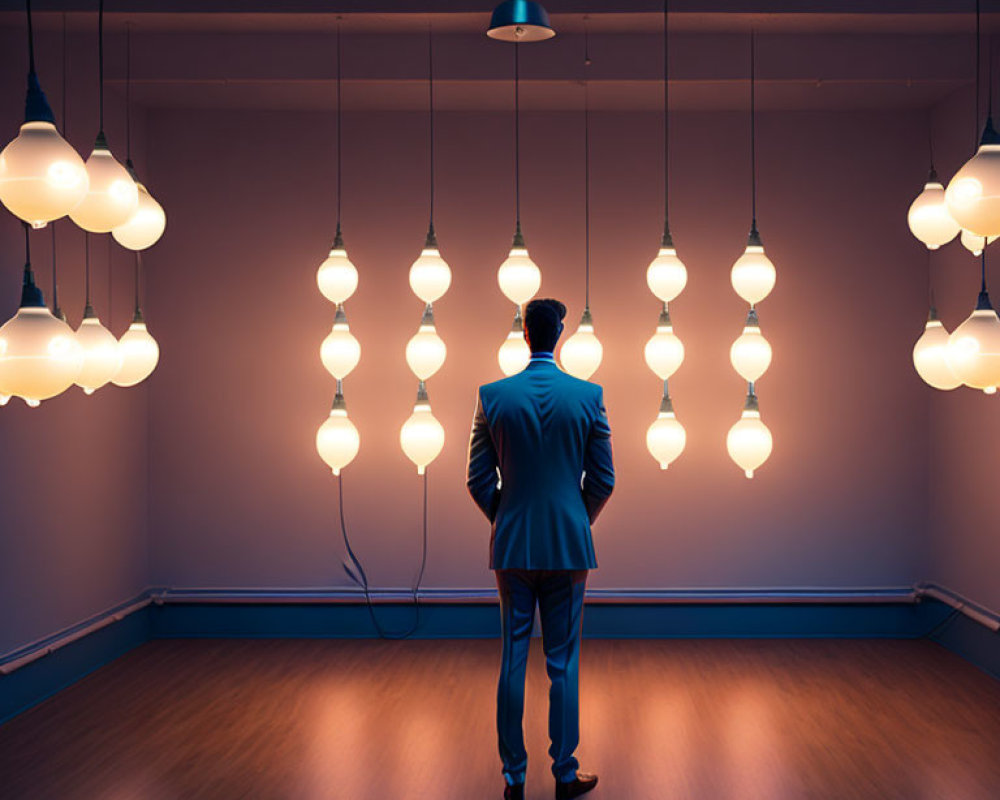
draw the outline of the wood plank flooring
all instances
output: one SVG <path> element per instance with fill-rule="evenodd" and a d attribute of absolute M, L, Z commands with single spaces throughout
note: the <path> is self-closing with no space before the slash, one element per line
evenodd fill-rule
<path fill-rule="evenodd" d="M 4 800 L 351 800 L 481 800 L 502 796 L 493 720 L 498 641 L 153 640 L 0 727 L 0 797 Z M 868 800 L 997 800 L 1000 796 L 1000 683 L 931 642 L 876 640 L 587 640 L 583 648 L 581 765 L 602 777 L 592 800 Z M 530 758 L 527 796 L 534 800 L 554 796 L 546 755 L 546 679 L 537 640 L 529 669 L 526 735 Z"/>

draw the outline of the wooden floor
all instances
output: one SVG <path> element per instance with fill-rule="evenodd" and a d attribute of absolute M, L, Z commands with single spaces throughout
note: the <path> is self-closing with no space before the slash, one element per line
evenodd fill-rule
<path fill-rule="evenodd" d="M 495 641 L 155 640 L 141 647 L 0 727 L 0 798 L 76 800 L 271 800 L 488 800 L 502 795 L 493 719 L 499 643 Z M 758 800 L 871 798 L 881 800 L 995 800 L 1000 797 L 1000 684 L 933 643 L 921 641 L 827 640 L 587 640 L 583 648 L 581 764 L 602 778 L 593 800 Z M 546 682 L 536 640 L 529 669 L 526 731 L 530 760 L 527 797 L 552 798 L 546 751 Z"/>

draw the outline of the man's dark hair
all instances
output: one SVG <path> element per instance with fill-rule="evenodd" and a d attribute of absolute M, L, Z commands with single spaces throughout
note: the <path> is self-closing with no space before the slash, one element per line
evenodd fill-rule
<path fill-rule="evenodd" d="M 525 310 L 524 324 L 532 352 L 545 351 L 553 351 L 563 328 L 562 321 L 566 314 L 566 306 L 560 301 L 548 298 L 530 300 Z"/>

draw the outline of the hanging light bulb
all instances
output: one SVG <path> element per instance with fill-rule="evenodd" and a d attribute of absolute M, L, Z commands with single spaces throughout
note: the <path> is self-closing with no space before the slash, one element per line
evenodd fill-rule
<path fill-rule="evenodd" d="M 518 226 L 509 255 L 499 267 L 497 275 L 499 285 L 503 293 L 516 305 L 520 306 L 527 302 L 538 292 L 541 282 L 541 274 L 539 269 L 529 256 L 518 224 Z"/>
<path fill-rule="evenodd" d="M 359 432 L 348 416 L 346 405 L 339 383 L 329 416 L 316 432 L 316 448 L 321 458 L 331 469 L 335 476 L 339 475 L 341 470 L 353 461 L 359 450 L 360 444 Z"/>
<path fill-rule="evenodd" d="M 776 282 L 776 271 L 774 265 L 766 255 L 758 232 L 755 226 L 751 230 L 745 252 L 734 264 L 731 271 L 731 283 L 737 294 L 752 306 L 760 302 L 770 294 Z"/>
<path fill-rule="evenodd" d="M 83 365 L 75 382 L 88 396 L 109 382 L 117 375 L 122 365 L 122 359 L 117 338 L 100 322 L 91 305 L 87 303 L 81 325 L 76 332 L 76 338 L 83 351 Z"/>
<path fill-rule="evenodd" d="M 160 239 L 165 229 L 166 217 L 163 208 L 150 194 L 144 185 L 136 179 L 135 183 L 138 194 L 137 206 L 126 222 L 112 229 L 111 233 L 116 242 L 128 249 L 137 251 L 149 248 Z M 135 177 L 129 161 L 130 174 Z"/>
<path fill-rule="evenodd" d="M 450 287 L 451 279 L 451 271 L 449 266 L 440 255 L 435 235 L 432 227 L 429 232 L 423 249 L 417 260 L 412 264 L 409 274 L 409 281 L 412 291 L 422 300 L 426 303 L 433 303 L 442 297 Z"/>
<path fill-rule="evenodd" d="M 949 335 L 937 315 L 936 307 L 931 306 L 924 331 L 913 347 L 912 355 L 914 367 L 924 382 L 936 389 L 947 391 L 958 387 L 963 384 L 954 374 L 948 364 L 946 353 Z"/>
<path fill-rule="evenodd" d="M 744 470 L 747 478 L 753 478 L 754 471 L 767 461 L 772 451 L 773 443 L 771 432 L 760 419 L 759 402 L 751 384 L 740 420 L 732 426 L 727 435 L 727 450 L 733 461 Z"/>
<path fill-rule="evenodd" d="M 675 248 L 671 246 L 661 246 L 656 256 L 647 269 L 646 277 L 648 286 L 653 294 L 664 303 L 668 303 L 674 300 L 682 291 L 685 287 L 687 282 L 687 271 L 685 265 L 678 257 Z"/>
<path fill-rule="evenodd" d="M 341 304 L 351 297 L 358 287 L 358 272 L 355 266 L 348 257 L 338 223 L 337 231 L 333 245 L 327 257 L 318 268 L 317 275 L 317 284 L 322 294 L 332 303 Z"/>
<path fill-rule="evenodd" d="M 519 307 L 515 313 L 515 317 L 510 331 L 507 337 L 500 347 L 498 353 L 498 362 L 504 374 L 510 376 L 523 371 L 530 361 L 531 353 L 528 345 L 524 338 L 523 323 Z"/>
<path fill-rule="evenodd" d="M 562 346 L 560 352 L 560 360 L 564 369 L 570 374 L 583 380 L 588 380 L 599 367 L 603 356 L 603 347 L 594 332 L 594 327 L 590 308 L 585 308 L 578 329 Z"/>
<path fill-rule="evenodd" d="M 909 208 L 907 218 L 909 227 L 914 236 L 932 250 L 952 240 L 960 232 L 960 226 L 952 217 L 948 210 L 945 200 L 945 190 L 939 180 L 936 172 L 932 167 L 923 191 L 915 198 Z"/>
<path fill-rule="evenodd" d="M 655 334 L 649 339 L 645 346 L 644 354 L 647 365 L 661 380 L 666 380 L 673 375 L 683 362 L 684 356 L 684 346 L 680 339 L 674 334 L 668 309 L 665 302 L 658 321 Z"/>
<path fill-rule="evenodd" d="M 982 237 L 976 235 L 962 228 L 960 238 L 961 244 L 975 256 L 977 257 L 981 255 L 985 247 L 994 242 L 999 236 Z"/>
<path fill-rule="evenodd" d="M 969 317 L 950 335 L 945 352 L 947 363 L 955 377 L 972 388 L 981 389 L 987 394 L 994 394 L 1000 384 L 1000 319 L 992 306 L 984 284 L 976 308 Z"/>
<path fill-rule="evenodd" d="M 128 222 L 138 207 L 138 189 L 128 172 L 114 157 L 109 149 L 103 131 L 97 137 L 92 153 L 86 163 L 89 185 L 86 196 L 70 213 L 70 217 L 80 228 L 93 233 L 106 233 Z"/>
<path fill-rule="evenodd" d="M 83 354 L 71 328 L 51 314 L 45 305 L 41 290 L 35 285 L 30 263 L 27 223 L 25 231 L 27 257 L 24 270 L 21 303 L 16 315 L 0 327 L 0 393 L 8 398 L 13 395 L 20 396 L 30 407 L 36 407 L 43 400 L 59 394 L 72 385 L 82 366 Z"/>
<path fill-rule="evenodd" d="M 0 152 L 0 200 L 15 216 L 37 228 L 66 215 L 84 198 L 88 187 L 88 177 L 82 159 L 57 131 L 54 115 L 40 86 L 35 69 L 31 7 L 28 2 L 26 8 L 29 59 L 24 122 L 17 137 Z"/>
<path fill-rule="evenodd" d="M 963 228 L 978 236 L 1000 236 L 1000 138 L 993 126 L 992 119 L 988 117 L 977 152 L 952 178 L 945 192 L 947 208 L 954 220 Z"/>
<path fill-rule="evenodd" d="M 751 308 L 748 314 L 745 327 L 741 336 L 734 341 L 730 351 L 730 357 L 733 368 L 748 382 L 753 384 L 765 373 L 771 363 L 772 355 L 772 348 L 761 332 L 757 313 L 755 309 Z"/>
<path fill-rule="evenodd" d="M 334 378 L 342 380 L 356 367 L 360 359 L 360 344 L 350 331 L 343 304 L 337 306 L 332 332 L 322 341 L 320 354 L 323 365 Z"/>
<path fill-rule="evenodd" d="M 659 463 L 661 470 L 666 470 L 670 464 L 680 456 L 686 446 L 686 432 L 683 426 L 676 418 L 671 399 L 668 392 L 666 381 L 664 381 L 664 392 L 657 418 L 647 429 L 646 439 L 647 449 L 655 460 Z"/>
<path fill-rule="evenodd" d="M 136 250 L 134 276 L 135 306 L 133 319 L 129 327 L 118 340 L 121 362 L 121 367 L 112 379 L 113 384 L 122 387 L 130 387 L 136 385 L 149 377 L 157 365 L 159 357 L 159 347 L 157 341 L 148 331 L 140 306 L 140 289 L 141 255 Z"/>
<path fill-rule="evenodd" d="M 410 368 L 420 381 L 425 381 L 435 374 L 445 362 L 446 356 L 446 345 L 437 333 L 434 320 L 432 307 L 429 302 L 425 308 L 418 331 L 407 343 L 405 353 L 406 360 Z"/>
<path fill-rule="evenodd" d="M 86 195 L 88 187 L 88 176 L 82 159 L 57 131 L 53 122 L 42 119 L 28 120 L 21 127 L 19 135 L 0 152 L 0 202 L 16 216 L 38 228 L 69 213 Z M 29 75 L 29 84 L 33 79 L 37 89 L 37 80 Z M 29 87 L 29 109 L 31 104 Z"/>
<path fill-rule="evenodd" d="M 443 448 L 445 436 L 444 429 L 432 413 L 424 382 L 420 380 L 416 401 L 413 412 L 403 425 L 400 432 L 400 444 L 405 454 L 417 467 L 418 475 L 424 475 L 427 466 L 437 458 Z"/>

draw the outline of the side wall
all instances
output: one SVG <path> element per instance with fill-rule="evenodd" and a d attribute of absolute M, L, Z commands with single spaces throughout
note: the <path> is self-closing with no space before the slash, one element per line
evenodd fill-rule
<path fill-rule="evenodd" d="M 78 386 L 32 410 L 16 398 L 0 411 L 0 507 L 3 516 L 0 543 L 0 655 L 110 608 L 136 595 L 148 585 L 147 510 L 147 386 L 126 389 L 108 386 L 87 397 Z M 92 297 L 98 316 L 119 336 L 132 319 L 133 258 L 104 234 L 91 237 Z M 89 154 L 97 128 L 96 59 L 90 39 L 72 36 L 70 41 L 68 139 L 85 158 Z M 60 304 L 74 328 L 79 324 L 85 303 L 84 278 L 85 234 L 66 219 L 56 223 Z M 23 118 L 25 48 L 22 33 L 5 30 L 0 45 L 3 67 L 0 71 L 0 95 L 9 99 L 0 108 L 0 127 L 5 142 L 14 137 Z M 6 322 L 18 307 L 24 255 L 21 223 L 5 210 L 0 211 L 0 317 Z M 61 35 L 39 34 L 36 50 L 40 78 L 63 130 L 61 71 Z M 51 305 L 51 232 L 47 229 L 31 233 L 33 262 L 38 282 Z M 105 127 L 113 150 L 125 158 L 124 97 L 108 91 Z M 139 117 L 133 127 L 135 162 L 142 169 L 144 125 Z"/>
<path fill-rule="evenodd" d="M 932 391 L 930 461 L 932 558 L 928 577 L 995 611 L 1000 613 L 1000 538 L 997 521 L 1000 516 L 1000 496 L 995 488 L 1000 468 L 1000 398 L 965 388 L 945 393 Z M 952 331 L 971 314 L 976 302 L 980 278 L 980 262 L 955 241 L 930 255 L 931 273 L 939 311 L 948 330 Z M 972 154 L 974 97 L 971 91 L 958 94 L 934 110 L 934 127 L 938 169 L 943 180 L 949 179 Z M 994 305 L 1000 308 L 1000 251 L 995 244 L 987 249 L 987 275 Z"/>

